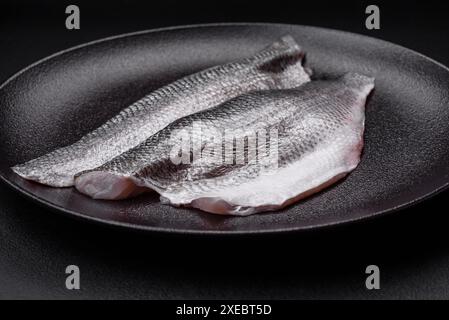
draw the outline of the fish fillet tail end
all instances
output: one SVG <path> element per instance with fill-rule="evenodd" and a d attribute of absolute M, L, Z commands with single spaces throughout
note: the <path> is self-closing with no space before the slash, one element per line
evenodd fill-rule
<path fill-rule="evenodd" d="M 41 172 L 37 172 L 37 171 L 29 168 L 32 167 L 28 163 L 24 163 L 26 164 L 17 165 L 11 168 L 12 171 L 21 177 L 25 179 L 40 183 L 46 185 L 54 187 L 68 187 L 73 186 L 74 180 L 72 175 L 64 173 L 53 172 L 49 170 Z"/>
<path fill-rule="evenodd" d="M 296 87 L 300 83 L 310 82 L 311 70 L 302 66 L 305 53 L 291 36 L 287 35 L 272 44 L 269 48 L 274 49 L 280 52 L 280 55 L 272 56 L 267 59 L 259 60 L 256 67 L 262 72 L 269 73 L 274 80 L 278 82 L 280 87 L 287 88 Z M 296 81 L 292 81 L 292 79 L 296 79 Z"/>

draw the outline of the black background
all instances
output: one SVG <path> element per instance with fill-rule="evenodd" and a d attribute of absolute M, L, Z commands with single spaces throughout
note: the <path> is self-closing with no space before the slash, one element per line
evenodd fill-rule
<path fill-rule="evenodd" d="M 219 298 L 225 299 L 294 298 L 449 298 L 449 246 L 448 241 L 449 221 L 447 191 L 412 208 L 387 216 L 347 226 L 297 234 L 257 237 L 191 237 L 141 234 L 81 222 L 56 214 L 38 206 L 1 184 L 0 189 L 0 298 L 96 298 L 172 299 Z M 2 1 L 0 5 L 0 78 L 2 82 L 22 68 L 48 55 L 75 45 L 107 36 L 165 26 L 213 22 L 277 22 L 321 26 L 360 33 L 387 40 L 418 51 L 449 66 L 449 5 L 441 1 L 397 1 L 393 2 L 335 1 L 213 1 L 203 2 L 167 1 L 89 1 Z M 65 290 L 65 266 L 76 263 L 81 269 L 81 291 Z M 65 6 L 76 3 L 81 8 L 81 30 L 71 31 L 65 29 Z M 381 30 L 365 30 L 365 9 L 368 4 L 378 4 L 381 10 Z M 374 263 L 381 268 L 381 290 L 365 290 L 365 267 Z"/>

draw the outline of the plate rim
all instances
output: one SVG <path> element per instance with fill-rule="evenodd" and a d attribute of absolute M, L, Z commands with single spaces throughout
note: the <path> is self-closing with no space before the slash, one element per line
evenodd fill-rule
<path fill-rule="evenodd" d="M 284 234 L 326 229 L 339 226 L 356 224 L 361 221 L 366 221 L 401 211 L 424 201 L 439 194 L 449 188 L 449 181 L 430 191 L 412 200 L 387 209 L 377 211 L 370 215 L 343 219 L 337 221 L 317 223 L 312 225 L 253 230 L 201 230 L 189 228 L 182 229 L 177 228 L 150 226 L 104 219 L 86 215 L 55 204 L 24 189 L 19 185 L 11 181 L 0 170 L 0 180 L 26 198 L 30 199 L 39 205 L 59 214 L 80 220 L 97 224 L 103 226 L 115 227 L 128 230 L 166 234 L 191 235 L 216 235 L 237 236 L 258 234 L 259 235 Z M 265 26 L 278 27 L 298 27 L 350 35 L 364 39 L 369 39 L 395 47 L 413 54 L 441 68 L 449 74 L 449 67 L 438 61 L 414 50 L 405 47 L 382 39 L 348 31 L 310 25 L 258 22 L 222 22 L 218 23 L 211 23 L 193 24 L 173 26 L 142 30 L 110 36 L 87 42 L 58 51 L 27 66 L 15 73 L 0 84 L 0 92 L 11 82 L 26 72 L 43 63 L 70 52 L 104 42 L 145 34 L 177 30 L 213 27 Z"/>

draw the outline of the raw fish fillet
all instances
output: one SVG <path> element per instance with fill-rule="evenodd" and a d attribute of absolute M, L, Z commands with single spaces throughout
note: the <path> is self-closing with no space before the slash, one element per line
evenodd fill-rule
<path fill-rule="evenodd" d="M 356 168 L 359 162 L 363 143 L 366 98 L 374 87 L 374 79 L 360 74 L 349 73 L 339 78 L 331 80 L 313 81 L 292 89 L 261 91 L 245 94 L 228 101 L 219 106 L 179 119 L 154 135 L 141 144 L 100 167 L 80 174 L 74 184 L 79 191 L 96 199 L 123 199 L 151 189 L 161 194 L 161 201 L 177 206 L 189 206 L 217 214 L 246 215 L 258 212 L 277 210 L 297 201 L 334 183 Z"/>
<path fill-rule="evenodd" d="M 139 144 L 178 118 L 215 106 L 241 94 L 255 90 L 289 88 L 295 87 L 309 81 L 309 76 L 301 65 L 304 54 L 292 37 L 286 36 L 253 56 L 240 61 L 213 67 L 181 79 L 157 90 L 143 98 L 124 110 L 97 129 L 83 137 L 77 142 L 25 163 L 16 166 L 11 169 L 23 178 L 36 181 L 43 184 L 56 187 L 64 187 L 73 185 L 74 177 L 77 173 L 97 167 Z"/>

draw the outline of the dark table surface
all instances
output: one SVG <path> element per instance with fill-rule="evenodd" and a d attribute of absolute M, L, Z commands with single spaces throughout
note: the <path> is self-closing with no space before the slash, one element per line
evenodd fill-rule
<path fill-rule="evenodd" d="M 86 299 L 132 298 L 136 299 L 255 298 L 306 298 L 449 298 L 448 191 L 407 210 L 367 221 L 346 226 L 297 234 L 257 237 L 193 237 L 135 233 L 87 223 L 56 214 L 24 198 L 0 183 L 0 298 L 63 298 Z M 82 43 L 111 35 L 164 26 L 211 22 L 253 21 L 294 23 L 327 27 L 361 33 L 393 42 L 415 50 L 449 66 L 448 18 L 449 6 L 441 1 L 378 3 L 381 10 L 381 30 L 369 31 L 364 26 L 366 2 L 348 1 L 338 6 L 326 2 L 302 4 L 279 1 L 274 7 L 232 1 L 182 4 L 170 1 L 157 5 L 132 1 L 98 2 L 94 5 L 81 1 L 77 2 L 81 10 L 81 30 L 69 31 L 65 29 L 65 7 L 70 3 L 45 1 L 33 4 L 23 0 L 0 4 L 0 81 L 4 80 L 27 65 L 54 52 Z M 81 291 L 70 291 L 65 288 L 65 267 L 72 263 L 81 268 Z M 365 287 L 365 267 L 371 264 L 379 265 L 381 272 L 381 289 L 368 291 Z"/>

